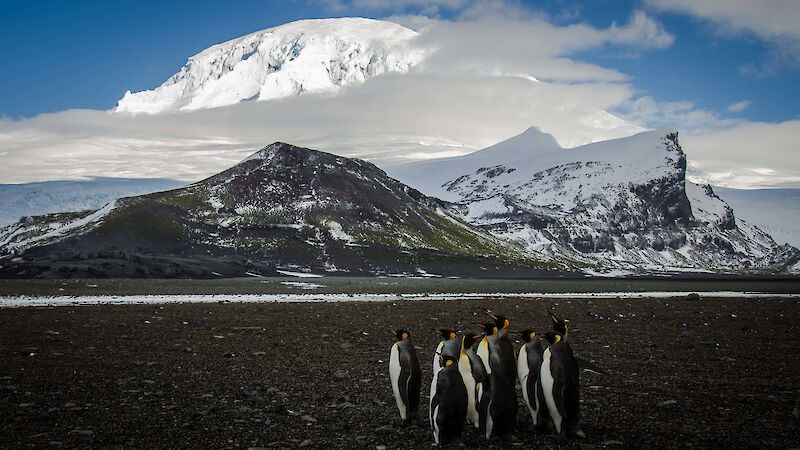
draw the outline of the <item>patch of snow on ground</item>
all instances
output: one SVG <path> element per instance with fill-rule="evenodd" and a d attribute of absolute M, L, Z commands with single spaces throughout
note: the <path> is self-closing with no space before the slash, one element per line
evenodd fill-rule
<path fill-rule="evenodd" d="M 333 220 L 329 220 L 325 221 L 324 225 L 328 227 L 331 237 L 336 240 L 343 241 L 350 243 L 355 239 L 343 230 L 341 224 Z"/>
<path fill-rule="evenodd" d="M 148 304 L 205 303 L 231 302 L 236 303 L 287 303 L 340 302 L 356 301 L 361 302 L 388 302 L 404 300 L 414 301 L 445 300 L 482 300 L 488 298 L 530 298 L 534 300 L 545 299 L 613 299 L 684 298 L 691 292 L 673 292 L 656 291 L 652 292 L 607 292 L 585 293 L 458 293 L 414 294 L 257 294 L 211 295 L 144 295 L 122 296 L 105 295 L 101 296 L 54 296 L 50 297 L 38 296 L 0 296 L 0 308 L 107 305 Z M 722 291 L 698 292 L 703 297 L 728 298 L 769 298 L 773 297 L 792 298 L 800 298 L 799 293 L 769 293 Z"/>
<path fill-rule="evenodd" d="M 218 197 L 214 196 L 210 196 L 208 199 L 208 203 L 216 210 L 218 210 L 224 207 L 224 204 Z"/>
<path fill-rule="evenodd" d="M 306 290 L 311 290 L 321 288 L 326 286 L 314 283 L 302 282 L 281 282 L 281 284 L 287 286 L 294 287 Z"/>
<path fill-rule="evenodd" d="M 311 273 L 297 272 L 288 271 L 282 270 L 277 270 L 276 268 L 276 272 L 277 272 L 284 275 L 301 278 L 321 278 L 324 276 Z"/>
<path fill-rule="evenodd" d="M 441 278 L 442 276 L 437 274 L 433 274 L 428 272 L 421 268 L 417 268 L 416 271 L 421 277 L 430 278 Z"/>
<path fill-rule="evenodd" d="M 613 278 L 620 277 L 624 277 L 635 274 L 635 272 L 627 270 L 621 269 L 611 269 L 600 271 L 596 271 L 592 269 L 583 269 L 584 273 L 590 276 L 601 277 L 609 277 Z"/>

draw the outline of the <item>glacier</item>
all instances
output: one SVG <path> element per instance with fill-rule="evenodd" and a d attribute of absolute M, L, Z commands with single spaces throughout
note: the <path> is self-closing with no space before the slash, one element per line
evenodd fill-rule
<path fill-rule="evenodd" d="M 301 20 L 249 34 L 211 47 L 191 57 L 179 71 L 157 88 L 134 93 L 127 91 L 113 110 L 122 113 L 156 113 L 195 110 L 229 105 L 249 100 L 269 100 L 310 93 L 334 92 L 345 86 L 361 83 L 372 77 L 394 72 L 407 72 L 424 59 L 425 52 L 410 44 L 417 35 L 415 31 L 391 22 L 360 18 L 338 18 Z"/>
<path fill-rule="evenodd" d="M 15 223 L 22 217 L 56 213 L 95 210 L 118 198 L 169 190 L 184 186 L 185 182 L 170 179 L 150 178 L 141 179 L 125 178 L 91 177 L 86 179 L 49 181 L 18 184 L 0 184 L 0 227 Z"/>

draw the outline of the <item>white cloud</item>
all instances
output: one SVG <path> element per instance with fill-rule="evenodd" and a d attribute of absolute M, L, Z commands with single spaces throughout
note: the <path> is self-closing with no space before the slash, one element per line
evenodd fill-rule
<path fill-rule="evenodd" d="M 626 120 L 652 128 L 672 128 L 687 131 L 692 131 L 706 129 L 718 129 L 732 126 L 740 122 L 735 120 L 722 118 L 715 112 L 701 108 L 689 101 L 670 101 L 660 102 L 648 96 L 640 96 L 621 105 L 618 109 L 618 115 Z"/>
<path fill-rule="evenodd" d="M 646 0 L 649 5 L 661 10 L 684 12 L 715 23 L 728 32 L 733 33 L 745 30 L 750 31 L 765 38 L 788 36 L 800 37 L 800 29 L 797 25 L 800 20 L 800 9 L 796 0 Z"/>
<path fill-rule="evenodd" d="M 597 28 L 584 24 L 561 26 L 554 25 L 541 16 L 517 17 L 511 18 L 488 14 L 478 19 L 454 21 L 438 20 L 420 16 L 395 16 L 388 19 L 420 31 L 417 44 L 433 52 L 417 70 L 446 75 L 455 73 L 466 74 L 528 76 L 543 80 L 567 82 L 598 81 L 621 82 L 628 78 L 618 71 L 571 59 L 570 55 L 577 52 L 607 47 L 626 50 L 639 51 L 665 48 L 672 44 L 674 37 L 641 11 L 636 11 L 627 23 L 621 26 L 615 23 L 606 28 Z"/>
<path fill-rule="evenodd" d="M 729 128 L 681 134 L 681 142 L 691 164 L 690 171 L 694 178 L 700 181 L 728 187 L 746 188 L 759 187 L 783 187 L 800 185 L 800 154 L 797 150 L 797 144 L 800 140 L 800 121 L 794 120 L 780 123 L 745 122 Z"/>
<path fill-rule="evenodd" d="M 800 3 L 794 0 L 646 0 L 647 4 L 657 10 L 687 14 L 713 24 L 718 32 L 727 36 L 736 36 L 744 34 L 754 35 L 770 44 L 773 49 L 760 64 L 751 63 L 742 67 L 741 73 L 753 75 L 766 75 L 774 73 L 786 66 L 796 70 L 800 68 Z"/>
<path fill-rule="evenodd" d="M 554 134 L 564 147 L 633 134 L 642 129 L 604 112 L 631 99 L 632 90 L 622 73 L 569 58 L 575 52 L 603 47 L 655 49 L 670 45 L 673 38 L 643 12 L 635 12 L 627 23 L 598 28 L 583 24 L 560 27 L 528 9 L 512 3 L 467 1 L 433 2 L 411 0 L 402 3 L 376 1 L 360 2 L 359 7 L 452 8 L 464 19 L 456 21 L 439 20 L 417 15 L 393 18 L 423 31 L 416 44 L 434 50 L 422 65 L 407 75 L 384 75 L 332 95 L 309 95 L 268 102 L 247 102 L 233 106 L 186 113 L 134 116 L 83 110 L 44 115 L 21 121 L 0 120 L 0 182 L 20 182 L 94 175 L 111 176 L 166 177 L 192 180 L 217 172 L 242 159 L 249 151 L 279 140 L 363 158 L 386 164 L 410 159 L 466 153 L 502 140 L 534 125 Z M 335 2 L 331 7 L 350 8 L 354 2 Z M 487 15 L 469 19 L 480 7 Z"/>
<path fill-rule="evenodd" d="M 741 112 L 745 110 L 750 106 L 751 102 L 747 100 L 743 100 L 733 103 L 727 107 L 727 111 L 736 113 Z"/>
<path fill-rule="evenodd" d="M 618 115 L 624 119 L 652 128 L 679 129 L 681 142 L 689 163 L 688 175 L 694 181 L 735 188 L 777 187 L 800 186 L 800 155 L 797 151 L 797 144 L 800 140 L 800 121 L 788 121 L 780 123 L 768 123 L 726 118 L 714 112 L 698 107 L 691 101 L 659 102 L 648 96 L 641 96 L 624 103 L 618 109 Z M 749 106 L 750 101 L 743 100 L 728 106 L 730 112 L 741 112 Z"/>
<path fill-rule="evenodd" d="M 679 128 L 696 178 L 734 187 L 800 183 L 792 142 L 800 142 L 798 122 L 759 124 L 723 118 L 690 102 L 658 102 L 649 97 L 637 97 L 625 74 L 572 58 L 573 53 L 607 47 L 637 51 L 666 48 L 675 38 L 643 12 L 635 12 L 627 23 L 598 29 L 585 24 L 558 26 L 537 14 L 506 15 L 500 13 L 477 19 L 443 21 L 417 15 L 392 18 L 423 32 L 418 44 L 437 50 L 411 74 L 381 76 L 331 95 L 311 95 L 266 102 L 253 102 L 188 113 L 130 116 L 99 111 L 73 110 L 20 121 L 0 120 L 0 182 L 18 182 L 86 176 L 161 177 L 196 180 L 234 164 L 256 149 L 278 140 L 365 159 L 384 165 L 416 159 L 464 154 L 514 135 L 533 125 L 553 134 L 565 147 L 632 134 L 643 129 L 605 111 L 619 111 L 623 118 L 645 126 Z M 416 5 L 458 8 L 466 16 L 475 2 L 453 2 L 450 6 L 419 1 Z M 502 10 L 499 3 L 484 6 Z"/>
<path fill-rule="evenodd" d="M 77 110 L 45 115 L 22 121 L 0 121 L 0 151 L 5 153 L 0 171 L 0 182 L 20 182 L 94 175 L 180 178 L 192 180 L 214 173 L 236 163 L 253 150 L 278 140 L 363 158 L 386 164 L 432 153 L 438 155 L 463 153 L 495 143 L 534 125 L 554 134 L 563 145 L 572 146 L 587 142 L 632 134 L 640 129 L 602 111 L 629 98 L 629 88 L 624 85 L 601 83 L 566 84 L 537 82 L 515 77 L 450 76 L 411 74 L 378 77 L 360 86 L 349 88 L 330 96 L 302 96 L 278 101 L 254 102 L 188 113 L 131 116 L 98 111 Z"/>

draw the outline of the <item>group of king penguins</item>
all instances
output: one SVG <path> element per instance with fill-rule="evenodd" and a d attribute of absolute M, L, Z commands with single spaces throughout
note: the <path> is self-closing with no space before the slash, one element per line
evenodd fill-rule
<path fill-rule="evenodd" d="M 550 312 L 553 330 L 544 334 L 543 340 L 531 329 L 515 332 L 510 331 L 510 321 L 503 315 L 490 315 L 492 322 L 477 324 L 482 330 L 482 334 L 460 333 L 450 329 L 437 329 L 441 338 L 433 358 L 433 375 L 430 390 L 429 421 L 435 442 L 442 445 L 460 441 L 465 422 L 473 426 L 487 439 L 516 440 L 518 399 L 515 383 L 519 381 L 525 405 L 531 414 L 535 432 L 549 433 L 554 429 L 556 433 L 584 437 L 580 427 L 579 382 L 579 370 L 577 360 L 569 343 L 567 323 Z M 421 370 L 409 330 L 395 330 L 396 341 L 390 350 L 389 371 L 393 392 L 401 418 L 405 424 L 418 421 L 421 378 Z M 510 333 L 518 334 L 524 343 L 515 357 Z"/>

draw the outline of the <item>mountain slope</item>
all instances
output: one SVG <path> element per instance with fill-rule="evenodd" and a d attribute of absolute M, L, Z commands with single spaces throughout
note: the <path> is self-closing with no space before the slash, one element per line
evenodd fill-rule
<path fill-rule="evenodd" d="M 178 72 L 156 89 L 133 93 L 127 91 L 114 110 L 118 112 L 143 113 L 152 114 L 167 111 L 204 109 L 232 104 L 247 100 L 267 100 L 315 92 L 332 92 L 344 86 L 363 82 L 369 78 L 391 72 L 406 72 L 421 60 L 423 55 L 409 46 L 409 42 L 418 33 L 395 23 L 359 18 L 302 20 L 257 32 L 213 46 L 191 57 Z"/>
<path fill-rule="evenodd" d="M 498 236 L 518 242 L 533 252 L 582 260 L 588 264 L 632 270 L 755 270 L 782 271 L 798 260 L 798 249 L 778 246 L 767 234 L 735 217 L 730 207 L 717 197 L 709 186 L 698 186 L 686 181 L 686 158 L 678 142 L 677 131 L 646 132 L 627 138 L 606 141 L 570 149 L 562 149 L 551 136 L 531 128 L 520 135 L 467 156 L 392 167 L 392 175 L 427 194 L 461 204 L 461 215 L 465 220 Z"/>
<path fill-rule="evenodd" d="M 783 188 L 765 189 L 737 189 L 714 187 L 714 192 L 736 211 L 736 215 L 768 233 L 779 243 L 787 243 L 800 249 L 800 189 Z"/>
<path fill-rule="evenodd" d="M 516 271 L 549 266 L 517 247 L 456 219 L 441 201 L 427 197 L 391 178 L 372 164 L 277 142 L 261 150 L 236 166 L 200 182 L 171 191 L 121 199 L 97 211 L 26 218 L 0 232 L 0 250 L 5 255 L 0 276 L 15 277 L 104 276 L 242 276 L 246 274 L 275 275 L 278 270 L 374 274 L 407 273 L 466 274 L 484 269 Z"/>
<path fill-rule="evenodd" d="M 55 213 L 97 209 L 118 198 L 155 192 L 177 188 L 186 184 L 177 180 L 148 178 L 144 179 L 136 179 L 95 177 L 83 180 L 64 180 L 16 184 L 0 184 L 0 227 L 17 222 L 21 217 Z"/>

